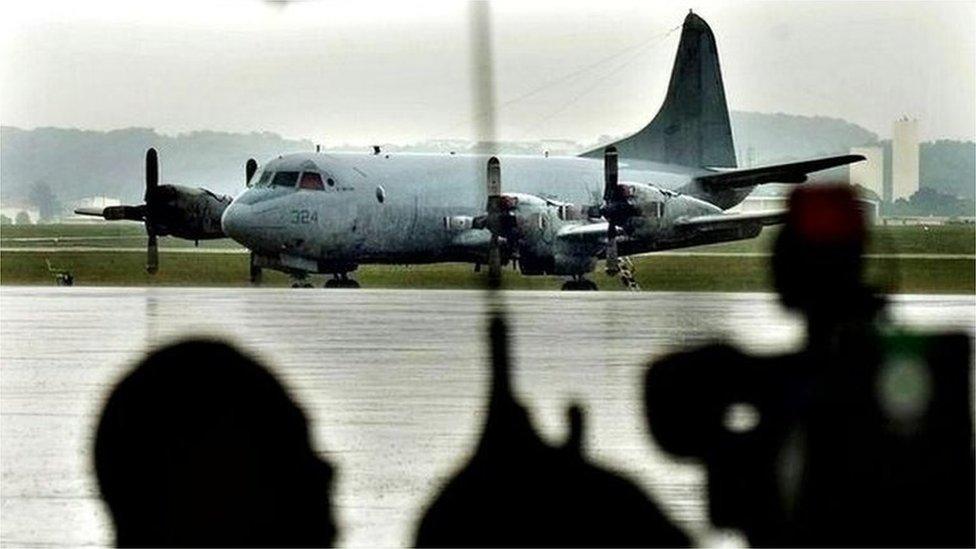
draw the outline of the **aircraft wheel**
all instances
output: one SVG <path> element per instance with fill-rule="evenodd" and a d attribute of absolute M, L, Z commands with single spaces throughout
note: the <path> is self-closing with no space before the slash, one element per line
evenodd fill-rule
<path fill-rule="evenodd" d="M 340 278 L 338 279 L 334 278 L 326 281 L 323 287 L 326 288 L 348 288 L 352 289 L 361 288 L 358 282 L 352 279 L 345 278 L 345 279 Z"/>
<path fill-rule="evenodd" d="M 253 252 L 250 254 L 249 267 L 249 277 L 250 283 L 254 286 L 260 286 L 262 279 L 262 268 L 257 265 L 257 256 Z"/>
<path fill-rule="evenodd" d="M 565 282 L 562 287 L 562 291 L 595 291 L 599 289 L 594 282 L 584 279 L 579 280 L 570 280 Z"/>

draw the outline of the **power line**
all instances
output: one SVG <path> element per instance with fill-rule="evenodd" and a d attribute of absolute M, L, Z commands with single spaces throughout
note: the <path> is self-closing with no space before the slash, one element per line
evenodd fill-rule
<path fill-rule="evenodd" d="M 441 137 L 453 132 L 460 127 L 480 120 L 486 117 L 495 118 L 495 113 L 499 110 L 517 103 L 536 95 L 555 86 L 571 80 L 585 74 L 591 70 L 605 65 L 630 52 L 635 52 L 635 56 L 658 39 L 665 39 L 681 27 L 679 25 L 667 31 L 655 34 L 640 42 L 617 51 L 596 61 L 546 82 L 530 90 L 499 104 L 493 108 L 486 107 L 461 121 L 454 124 L 446 130 L 435 135 Z"/>

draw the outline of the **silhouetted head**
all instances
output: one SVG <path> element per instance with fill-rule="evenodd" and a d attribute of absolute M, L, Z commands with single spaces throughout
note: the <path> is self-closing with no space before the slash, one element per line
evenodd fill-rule
<path fill-rule="evenodd" d="M 306 418 L 276 379 L 264 367 L 225 344 L 204 341 L 187 341 L 157 350 L 145 359 L 115 387 L 104 408 L 95 440 L 95 465 L 101 492 L 113 516 L 119 546 L 324 546 L 332 543 L 335 533 L 328 499 L 332 473 L 331 467 L 315 455 L 310 445 Z"/>
<path fill-rule="evenodd" d="M 772 264 L 775 287 L 785 307 L 799 310 L 808 315 L 830 314 L 838 309 L 860 305 L 866 292 L 862 283 L 862 258 L 866 237 L 864 217 L 854 192 L 848 185 L 810 185 L 796 188 L 790 197 L 787 219 L 775 243 Z"/>

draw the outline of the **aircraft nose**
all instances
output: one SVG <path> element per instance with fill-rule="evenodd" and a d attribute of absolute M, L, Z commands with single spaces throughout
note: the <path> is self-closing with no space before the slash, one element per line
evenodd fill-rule
<path fill-rule="evenodd" d="M 225 210 L 221 218 L 221 223 L 222 229 L 225 235 L 238 242 L 247 245 L 244 241 L 246 225 L 247 210 L 250 206 L 242 204 L 238 201 L 233 201 Z"/>

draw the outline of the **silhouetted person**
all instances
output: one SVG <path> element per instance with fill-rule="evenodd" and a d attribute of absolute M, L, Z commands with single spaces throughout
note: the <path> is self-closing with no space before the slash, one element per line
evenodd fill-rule
<path fill-rule="evenodd" d="M 509 380 L 509 362 L 505 326 L 498 317 L 491 322 L 492 383 L 486 423 L 475 453 L 464 467 L 447 485 L 427 510 L 419 526 L 416 540 L 417 546 L 687 546 L 689 541 L 634 484 L 616 475 L 587 463 L 582 454 L 583 412 L 574 405 L 569 411 L 570 434 L 564 447 L 553 447 L 541 440 L 531 425 L 526 410 L 514 399 Z"/>
<path fill-rule="evenodd" d="M 802 352 L 781 357 L 749 357 L 725 345 L 715 345 L 665 358 L 648 369 L 644 398 L 651 432 L 662 448 L 674 454 L 703 460 L 708 473 L 710 517 L 717 526 L 742 529 L 754 546 L 973 546 L 976 527 L 969 338 L 963 335 L 922 335 L 896 331 L 884 324 L 882 303 L 862 282 L 862 259 L 866 238 L 864 220 L 852 190 L 844 185 L 799 187 L 792 195 L 787 220 L 776 242 L 772 264 L 775 285 L 784 306 L 802 313 L 807 323 L 807 346 Z"/>
<path fill-rule="evenodd" d="M 104 408 L 95 440 L 95 465 L 102 496 L 107 503 L 116 528 L 116 543 L 121 546 L 329 546 L 336 535 L 329 502 L 332 468 L 316 456 L 310 445 L 307 419 L 278 382 L 264 367 L 221 342 L 187 341 L 159 349 L 147 357 L 115 387 Z"/>

